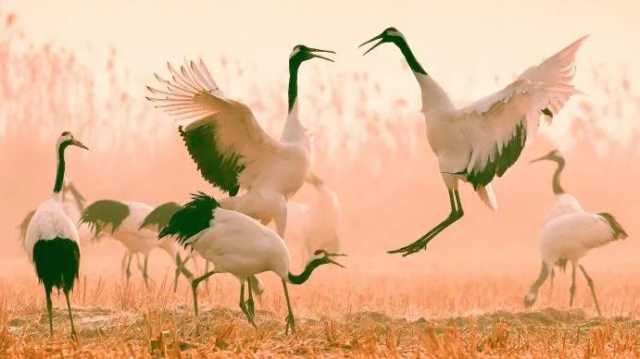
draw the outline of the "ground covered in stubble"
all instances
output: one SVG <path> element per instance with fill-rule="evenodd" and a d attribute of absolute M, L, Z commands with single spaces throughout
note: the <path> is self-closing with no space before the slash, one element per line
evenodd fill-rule
<path fill-rule="evenodd" d="M 625 316 L 601 318 L 589 317 L 583 309 L 558 309 L 546 308 L 533 311 L 495 311 L 473 315 L 408 319 L 393 317 L 378 311 L 353 311 L 348 314 L 306 317 L 301 315 L 296 318 L 297 332 L 292 335 L 284 335 L 284 311 L 256 309 L 257 330 L 248 324 L 239 310 L 231 306 L 205 305 L 199 321 L 194 319 L 191 306 L 185 303 L 165 305 L 160 291 L 144 299 L 155 304 L 123 309 L 76 305 L 74 313 L 80 340 L 70 341 L 66 311 L 58 300 L 54 315 L 55 335 L 49 338 L 47 320 L 41 306 L 29 305 L 20 310 L 3 310 L 0 321 L 0 356 L 15 358 L 142 358 L 157 357 L 166 358 L 269 357 L 424 357 L 454 358 L 475 357 L 531 357 L 538 358 L 557 357 L 640 357 L 640 321 Z"/>

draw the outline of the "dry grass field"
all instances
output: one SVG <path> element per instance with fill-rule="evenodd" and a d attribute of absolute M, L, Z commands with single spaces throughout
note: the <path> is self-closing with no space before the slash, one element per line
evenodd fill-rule
<path fill-rule="evenodd" d="M 640 242 L 635 238 L 640 232 L 640 192 L 638 188 L 640 93 L 637 81 L 622 67 L 599 65 L 579 68 L 577 82 L 587 96 L 573 100 L 550 128 L 544 128 L 525 149 L 520 162 L 495 184 L 501 209 L 494 213 L 485 208 L 470 188 L 462 188 L 465 217 L 434 240 L 425 251 L 403 259 L 384 252 L 415 240 L 449 211 L 435 159 L 428 149 L 415 86 L 389 92 L 371 72 L 334 73 L 312 64 L 302 79 L 301 117 L 313 135 L 314 168 L 339 195 L 344 213 L 342 242 L 346 268 L 323 266 L 306 285 L 289 287 L 298 330 L 294 335 L 284 335 L 286 305 L 280 284 L 274 273 L 261 274 L 267 289 L 257 303 L 257 330 L 249 325 L 238 308 L 239 282 L 229 275 L 213 276 L 208 286 L 200 286 L 202 312 L 198 321 L 193 317 L 190 287 L 183 280 L 175 294 L 171 287 L 172 266 L 162 253 L 152 254 L 152 286 L 146 290 L 137 271 L 128 285 L 118 270 L 123 248 L 108 237 L 98 243 L 82 243 L 81 274 L 71 299 L 80 339 L 71 341 L 63 296 L 54 296 L 54 337 L 49 337 L 43 291 L 19 243 L 17 226 L 26 213 L 49 195 L 55 168 L 52 145 L 60 131 L 71 129 L 92 151 L 68 154 L 69 176 L 89 201 L 108 198 L 158 204 L 169 200 L 183 202 L 199 189 L 218 195 L 201 179 L 183 147 L 173 122 L 142 100 L 143 84 L 129 77 L 114 49 L 97 68 L 84 65 L 73 52 L 51 44 L 34 44 L 21 28 L 19 16 L 0 11 L 0 229 L 0 358 L 141 358 L 312 357 L 565 358 L 627 358 L 640 357 Z M 541 290 L 539 302 L 530 310 L 523 309 L 523 296 L 539 271 L 538 232 L 553 198 L 550 186 L 551 166 L 527 164 L 553 147 L 565 149 L 568 163 L 562 184 L 589 210 L 613 212 L 631 237 L 595 251 L 582 261 L 594 279 L 604 316 L 598 317 L 583 279 L 579 276 L 576 304 L 568 308 L 568 275 L 559 273 L 553 294 L 547 283 Z M 254 82 L 267 71 L 231 58 L 208 59 L 221 87 L 247 103 L 270 133 L 279 134 L 286 114 L 286 68 L 280 68 L 279 82 Z M 297 273 L 299 243 L 289 243 Z M 462 100 L 477 92 L 470 78 Z M 405 67 L 398 65 L 394 76 L 411 78 Z M 510 79 L 488 76 L 497 88 Z M 295 200 L 309 198 L 310 190 L 304 187 Z"/>

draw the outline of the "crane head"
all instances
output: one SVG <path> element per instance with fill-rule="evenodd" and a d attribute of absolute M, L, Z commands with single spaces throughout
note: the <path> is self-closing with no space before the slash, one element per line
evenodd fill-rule
<path fill-rule="evenodd" d="M 314 261 L 319 262 L 320 265 L 325 264 L 333 264 L 343 268 L 345 266 L 332 259 L 332 257 L 341 256 L 346 256 L 346 254 L 334 253 L 330 253 L 322 249 L 317 249 L 314 253 L 313 257 L 311 258 L 310 262 Z"/>
<path fill-rule="evenodd" d="M 334 60 L 324 56 L 323 56 L 318 53 L 324 53 L 335 54 L 335 52 L 330 50 L 325 50 L 314 48 L 309 47 L 304 45 L 296 45 L 292 50 L 289 59 L 290 63 L 298 65 L 305 61 L 315 58 L 317 58 L 332 62 L 334 62 Z"/>
<path fill-rule="evenodd" d="M 376 40 L 380 40 L 374 45 L 366 51 L 363 55 L 365 55 L 370 52 L 377 47 L 382 44 L 390 42 L 395 42 L 404 39 L 404 35 L 400 31 L 393 27 L 387 27 L 383 32 L 358 46 L 361 47 L 372 42 Z"/>
<path fill-rule="evenodd" d="M 63 131 L 65 132 L 62 132 L 57 142 L 57 148 L 65 148 L 70 145 L 76 146 L 82 148 L 86 150 L 88 150 L 88 148 L 83 144 L 79 141 L 75 139 L 72 133 L 68 131 Z"/>
<path fill-rule="evenodd" d="M 563 161 L 564 159 L 558 150 L 554 149 L 545 155 L 541 157 L 531 160 L 530 163 L 532 163 L 544 160 L 549 160 L 557 162 Z"/>

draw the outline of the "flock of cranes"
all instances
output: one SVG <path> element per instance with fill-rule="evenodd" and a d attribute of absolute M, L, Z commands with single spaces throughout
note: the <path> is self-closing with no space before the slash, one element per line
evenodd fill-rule
<path fill-rule="evenodd" d="M 203 192 L 193 193 L 191 201 L 183 205 L 171 202 L 154 207 L 143 203 L 101 199 L 84 208 L 85 200 L 74 187 L 64 186 L 65 150 L 70 144 L 87 149 L 68 132 L 63 132 L 57 142 L 58 168 L 52 197 L 44 201 L 23 225 L 24 246 L 44 287 L 51 331 L 51 291 L 53 287 L 62 289 L 67 300 L 72 335 L 76 335 L 68 296 L 78 275 L 80 253 L 78 227 L 90 238 L 112 237 L 122 243 L 126 249 L 123 265 L 129 280 L 131 262 L 138 254 L 144 257 L 142 273 L 146 285 L 149 252 L 156 247 L 165 250 L 175 263 L 174 289 L 181 274 L 191 282 L 194 313 L 198 316 L 198 285 L 216 273 L 231 273 L 240 283 L 239 306 L 249 322 L 255 326 L 255 308 L 253 296 L 264 290 L 256 274 L 271 271 L 281 278 L 288 311 L 285 332 L 296 330 L 287 284 L 304 284 L 319 266 L 330 264 L 343 267 L 337 260 L 340 255 L 340 207 L 337 197 L 312 170 L 310 138 L 299 117 L 298 74 L 303 63 L 315 58 L 333 62 L 328 56 L 335 52 L 297 45 L 289 56 L 288 114 L 280 140 L 268 135 L 246 105 L 224 95 L 203 61 L 188 61 L 178 68 L 168 64 L 168 78 L 154 74 L 158 83 L 155 87 L 147 86 L 149 101 L 175 119 L 186 148 L 202 177 L 229 197 L 217 199 Z M 491 184 L 496 177 L 501 177 L 519 158 L 526 141 L 527 124 L 544 116 L 552 118 L 577 91 L 572 84 L 575 55 L 586 37 L 580 39 L 538 65 L 529 68 L 503 89 L 465 108 L 455 108 L 446 93 L 421 65 L 401 32 L 391 27 L 360 46 L 379 40 L 364 55 L 384 43 L 392 43 L 399 48 L 420 87 L 428 141 L 438 160 L 440 173 L 448 192 L 451 212 L 445 219 L 413 243 L 390 252 L 406 256 L 424 249 L 435 236 L 463 217 L 464 213 L 458 188 L 460 181 L 469 183 L 487 206 L 497 210 L 497 202 Z M 541 286 L 557 266 L 563 268 L 570 262 L 572 267 L 571 305 L 574 297 L 576 265 L 587 279 L 597 310 L 601 313 L 592 280 L 578 261 L 591 249 L 628 235 L 611 213 L 586 213 L 574 197 L 565 192 L 560 184 L 560 175 L 565 163 L 557 151 L 538 159 L 554 161 L 559 165 L 552 182 L 557 199 L 541 234 L 542 270 L 524 300 L 527 307 L 535 302 Z M 302 241 L 306 263 L 301 273 L 292 274 L 287 244 L 293 236 Z M 316 198 L 310 205 L 289 202 L 306 181 L 314 187 Z M 185 265 L 195 253 L 214 267 L 195 277 Z M 67 187 L 80 210 L 74 214 L 65 207 Z M 183 259 L 178 245 L 191 250 Z M 273 221 L 275 230 L 268 226 Z"/>

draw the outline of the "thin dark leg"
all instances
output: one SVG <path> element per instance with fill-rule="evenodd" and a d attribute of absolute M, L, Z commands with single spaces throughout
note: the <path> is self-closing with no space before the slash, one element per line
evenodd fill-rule
<path fill-rule="evenodd" d="M 291 306 L 288 291 L 287 284 L 284 279 L 282 281 L 288 310 L 288 314 L 286 318 L 286 325 L 285 334 L 288 334 L 289 327 L 290 328 L 293 335 L 295 332 L 295 320 Z"/>
<path fill-rule="evenodd" d="M 583 274 L 587 282 L 591 292 L 597 311 L 599 316 L 602 316 L 595 290 L 592 278 L 588 275 L 586 271 L 582 265 L 578 265 Z"/>
<path fill-rule="evenodd" d="M 185 258 L 184 262 L 179 254 L 180 253 L 176 254 L 176 267 L 174 277 L 174 289 L 173 287 L 174 294 L 177 290 L 178 282 L 180 274 L 184 276 L 189 280 L 193 279 L 193 275 L 186 267 L 186 262 L 188 261 L 189 257 Z"/>
<path fill-rule="evenodd" d="M 247 279 L 248 299 L 246 303 L 246 309 L 250 316 L 252 321 L 254 320 L 255 316 L 255 308 L 254 304 L 252 287 L 251 286 L 248 279 Z"/>
<path fill-rule="evenodd" d="M 247 303 L 245 300 L 245 293 L 244 295 L 245 287 L 245 282 L 248 288 L 249 286 L 247 280 L 242 280 L 241 282 L 240 297 L 240 301 L 239 305 L 241 310 L 247 319 L 250 324 L 256 328 L 257 328 L 252 316 L 247 307 Z"/>
<path fill-rule="evenodd" d="M 570 293 L 570 307 L 572 307 L 574 302 L 576 287 L 575 278 L 576 280 L 576 267 L 574 262 L 572 262 L 572 269 L 571 280 L 572 280 L 570 288 L 569 287 Z"/>
<path fill-rule="evenodd" d="M 208 278 L 212 275 L 216 273 L 215 271 L 211 271 L 195 279 L 191 281 L 193 299 L 194 307 L 194 313 L 197 318 L 199 313 L 198 309 L 197 290 L 198 285 L 201 281 Z"/>
<path fill-rule="evenodd" d="M 149 289 L 149 278 L 147 270 L 148 270 L 148 264 L 149 254 L 145 254 L 144 258 L 144 262 L 143 267 L 142 274 L 145 285 L 146 288 Z"/>
<path fill-rule="evenodd" d="M 68 291 L 64 291 L 69 317 L 71 328 L 71 334 L 72 338 L 77 339 L 77 335 L 74 324 L 72 312 L 69 298 L 69 294 Z"/>
<path fill-rule="evenodd" d="M 129 252 L 128 257 L 126 269 L 126 278 L 127 284 L 129 283 L 131 275 L 131 271 L 130 268 L 132 260 L 133 255 L 130 253 Z"/>
<path fill-rule="evenodd" d="M 464 214 L 458 192 L 457 190 L 449 190 L 449 196 L 451 211 L 448 217 L 416 241 L 409 245 L 396 250 L 388 251 L 388 253 L 401 253 L 405 256 L 415 253 L 421 249 L 425 249 L 430 240 L 432 239 L 446 228 L 461 218 Z"/>
<path fill-rule="evenodd" d="M 538 277 L 531 286 L 527 294 L 524 299 L 524 304 L 526 308 L 531 306 L 537 301 L 538 293 L 539 289 L 548 277 L 549 271 L 545 262 L 542 262 L 541 269 Z"/>
<path fill-rule="evenodd" d="M 46 305 L 47 309 L 49 323 L 50 331 L 50 336 L 53 336 L 52 312 L 51 288 L 46 286 L 45 286 Z"/>

